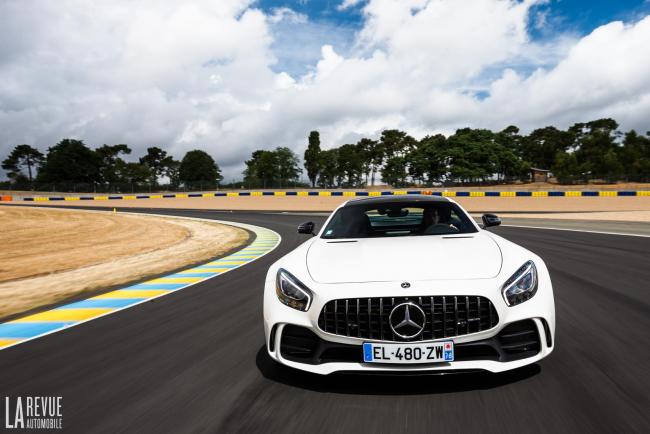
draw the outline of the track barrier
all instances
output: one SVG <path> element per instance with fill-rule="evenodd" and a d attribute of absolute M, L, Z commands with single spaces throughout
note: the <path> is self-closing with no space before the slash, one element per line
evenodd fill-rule
<path fill-rule="evenodd" d="M 263 196 L 286 197 L 290 196 L 309 197 L 333 197 L 337 196 L 352 197 L 394 196 L 407 195 L 427 195 L 449 197 L 582 197 L 633 197 L 650 196 L 650 191 L 629 190 L 625 191 L 448 191 L 414 190 L 368 191 L 346 191 L 335 190 L 331 191 L 252 191 L 230 192 L 187 193 L 152 194 L 130 195 L 106 195 L 62 196 L 22 197 L 23 201 L 41 202 L 46 201 L 82 201 L 115 200 L 164 199 L 185 198 L 244 197 L 253 196 L 258 197 Z M 3 196 L 3 200 L 12 200 L 10 196 Z"/>

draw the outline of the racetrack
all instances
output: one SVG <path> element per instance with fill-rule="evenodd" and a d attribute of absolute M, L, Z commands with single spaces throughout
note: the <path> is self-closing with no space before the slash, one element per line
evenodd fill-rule
<path fill-rule="evenodd" d="M 277 366 L 270 362 L 263 351 L 262 296 L 264 274 L 271 263 L 307 238 L 296 233 L 296 224 L 309 219 L 322 224 L 323 217 L 199 211 L 165 210 L 166 214 L 230 220 L 267 227 L 280 233 L 283 242 L 276 250 L 253 263 L 187 289 L 89 323 L 0 352 L 0 396 L 63 396 L 63 428 L 72 432 L 222 432 L 245 431 L 270 432 L 607 432 L 650 432 L 650 238 L 502 227 L 493 231 L 540 254 L 547 263 L 554 281 L 557 315 L 557 347 L 552 355 L 538 364 L 511 373 L 412 377 L 390 377 L 339 375 L 318 377 Z"/>

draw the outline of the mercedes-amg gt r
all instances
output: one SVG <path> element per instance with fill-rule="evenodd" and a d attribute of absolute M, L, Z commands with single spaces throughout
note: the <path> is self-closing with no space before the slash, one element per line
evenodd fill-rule
<path fill-rule="evenodd" d="M 484 214 L 480 227 L 459 204 L 445 197 L 418 196 L 382 196 L 348 201 L 335 210 L 317 232 L 312 222 L 301 224 L 297 230 L 312 237 L 272 265 L 266 275 L 264 298 L 264 321 L 267 351 L 271 358 L 287 366 L 319 374 L 328 374 L 339 371 L 382 371 L 441 372 L 470 370 L 505 371 L 533 363 L 549 355 L 554 348 L 555 316 L 553 290 L 547 267 L 539 256 L 487 230 L 502 223 L 494 214 Z"/>

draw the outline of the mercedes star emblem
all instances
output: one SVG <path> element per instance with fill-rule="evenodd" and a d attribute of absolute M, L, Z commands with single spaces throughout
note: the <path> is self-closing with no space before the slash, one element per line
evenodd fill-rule
<path fill-rule="evenodd" d="M 410 287 L 411 286 L 409 282 L 403 282 L 402 284 L 401 282 L 401 287 L 405 289 Z"/>
<path fill-rule="evenodd" d="M 421 334 L 425 327 L 426 321 L 426 316 L 423 310 L 416 304 L 412 302 L 405 302 L 395 306 L 392 310 L 389 316 L 389 323 L 392 330 L 396 335 L 404 339 L 411 339 Z"/>

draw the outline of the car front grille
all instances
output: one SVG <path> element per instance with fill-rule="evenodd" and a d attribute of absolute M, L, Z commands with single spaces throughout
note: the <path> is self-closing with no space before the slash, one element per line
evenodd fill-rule
<path fill-rule="evenodd" d="M 318 327 L 325 332 L 337 335 L 367 339 L 389 341 L 406 341 L 429 340 L 459 336 L 491 329 L 498 324 L 498 315 L 490 300 L 480 296 L 424 296 L 422 297 L 386 297 L 341 299 L 329 301 L 323 308 L 318 319 Z M 404 339 L 394 333 L 389 322 L 389 316 L 394 307 L 407 301 L 416 304 L 425 312 L 426 320 L 423 331 L 417 336 L 411 339 Z"/>

